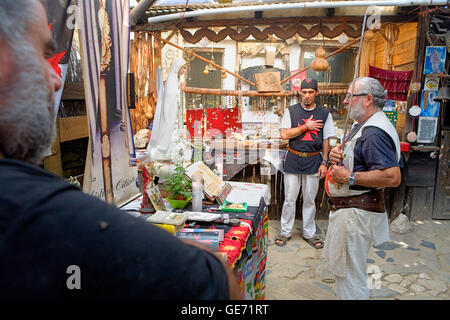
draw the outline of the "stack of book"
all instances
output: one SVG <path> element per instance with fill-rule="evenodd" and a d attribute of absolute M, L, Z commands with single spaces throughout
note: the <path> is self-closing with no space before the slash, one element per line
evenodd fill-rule
<path fill-rule="evenodd" d="M 169 232 L 174 235 L 181 229 L 184 227 L 185 223 L 188 218 L 188 215 L 184 213 L 178 213 L 167 211 L 156 211 L 155 213 L 146 219 L 146 221 L 150 222 L 159 227 Z"/>

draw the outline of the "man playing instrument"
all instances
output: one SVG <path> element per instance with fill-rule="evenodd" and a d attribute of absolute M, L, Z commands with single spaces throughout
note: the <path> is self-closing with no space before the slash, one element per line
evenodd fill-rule
<path fill-rule="evenodd" d="M 386 91 L 378 80 L 366 77 L 356 79 L 350 87 L 343 103 L 350 106 L 349 117 L 356 121 L 351 131 L 344 141 L 344 147 L 340 146 L 335 147 L 330 151 L 329 159 L 332 164 L 325 180 L 325 189 L 330 197 L 332 208 L 329 217 L 329 225 L 325 241 L 324 256 L 328 259 L 330 270 L 335 276 L 338 299 L 370 299 L 370 287 L 368 283 L 367 262 L 368 253 L 372 242 L 378 245 L 389 240 L 388 219 L 384 204 L 384 187 L 396 187 L 401 183 L 400 158 L 401 158 L 399 137 L 393 125 L 382 111 L 386 97 Z"/>

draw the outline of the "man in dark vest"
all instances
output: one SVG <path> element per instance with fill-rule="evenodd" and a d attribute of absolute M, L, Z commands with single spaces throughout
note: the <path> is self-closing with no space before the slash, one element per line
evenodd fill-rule
<path fill-rule="evenodd" d="M 316 211 L 315 200 L 319 186 L 319 180 L 325 176 L 327 171 L 329 143 L 328 138 L 335 136 L 335 130 L 331 113 L 325 108 L 314 103 L 318 90 L 317 80 L 306 78 L 301 82 L 301 103 L 290 106 L 283 116 L 280 131 L 281 139 L 289 139 L 289 146 L 286 154 L 284 168 L 285 199 L 282 210 L 281 219 L 281 232 L 275 239 L 275 243 L 280 246 L 284 246 L 291 237 L 296 211 L 296 202 L 301 187 L 303 200 L 302 214 L 303 220 L 303 239 L 316 249 L 323 248 L 323 242 L 316 235 L 315 215 Z"/>

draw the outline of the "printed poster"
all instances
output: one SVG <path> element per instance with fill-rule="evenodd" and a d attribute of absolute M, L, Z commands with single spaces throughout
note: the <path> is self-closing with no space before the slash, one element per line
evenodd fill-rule
<path fill-rule="evenodd" d="M 438 91 L 428 91 L 424 90 L 422 91 L 421 102 L 421 111 L 422 109 L 420 116 L 425 117 L 438 117 L 439 113 L 439 107 L 440 103 L 435 101 L 434 102 L 434 98 L 438 96 Z"/>
<path fill-rule="evenodd" d="M 426 77 L 425 79 L 424 86 L 423 90 L 432 91 L 437 91 L 439 88 L 439 78 L 431 77 Z"/>
<path fill-rule="evenodd" d="M 446 46 L 427 46 L 426 49 L 424 69 L 424 74 L 439 74 L 444 71 L 446 55 Z"/>
<path fill-rule="evenodd" d="M 85 183 L 90 184 L 90 189 L 83 186 L 83 190 L 90 190 L 90 194 L 120 206 L 138 195 L 139 191 L 136 185 L 137 176 L 136 159 L 130 118 L 127 100 L 127 81 L 129 54 L 129 5 L 128 0 L 105 1 L 78 0 L 78 20 L 80 28 L 80 41 L 85 93 L 88 112 L 90 136 L 90 149 L 91 173 L 84 176 L 91 176 L 90 182 L 85 179 Z"/>

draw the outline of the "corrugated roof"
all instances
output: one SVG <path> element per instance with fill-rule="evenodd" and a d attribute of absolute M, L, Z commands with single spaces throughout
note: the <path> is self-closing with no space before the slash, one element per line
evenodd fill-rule
<path fill-rule="evenodd" d="M 148 17 L 152 17 L 157 16 L 182 12 L 187 11 L 193 11 L 207 9 L 214 9 L 234 7 L 250 6 L 254 6 L 272 4 L 298 3 L 303 3 L 316 1 L 318 0 L 296 1 L 278 1 L 263 1 L 259 2 L 255 1 L 248 2 L 220 3 L 191 4 L 185 5 L 176 5 L 154 6 L 150 7 L 146 12 Z M 322 2 L 347 1 L 352 1 L 350 0 L 328 0 Z"/>

